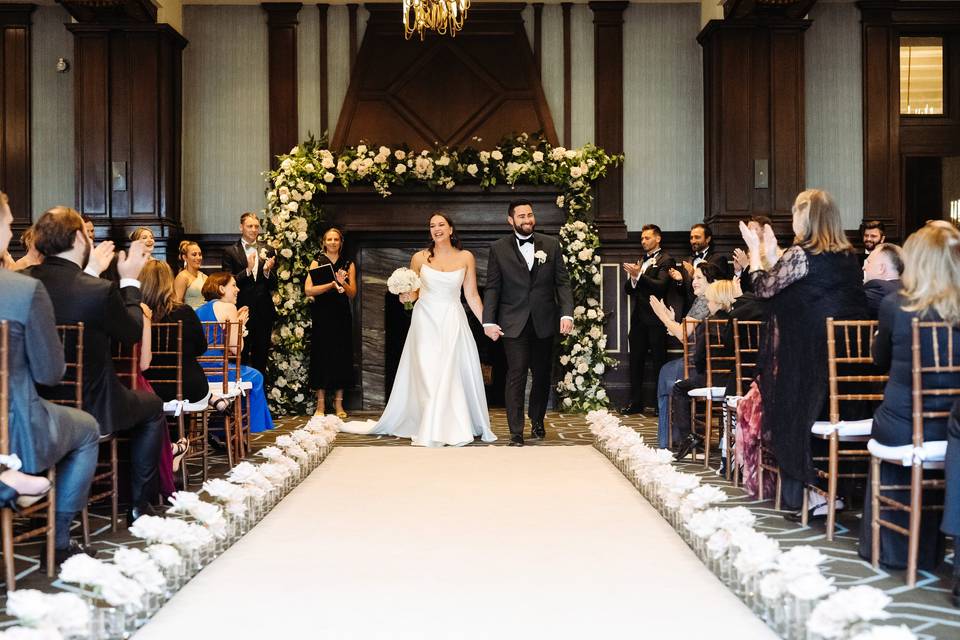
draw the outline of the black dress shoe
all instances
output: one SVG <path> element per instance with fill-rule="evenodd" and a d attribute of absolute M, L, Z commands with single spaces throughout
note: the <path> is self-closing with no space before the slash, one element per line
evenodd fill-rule
<path fill-rule="evenodd" d="M 144 504 L 144 505 L 132 508 L 127 511 L 126 516 L 128 528 L 139 518 L 146 515 L 151 516 L 157 516 L 156 512 L 150 504 Z"/>
<path fill-rule="evenodd" d="M 85 554 L 91 557 L 95 557 L 96 553 L 74 540 L 71 540 L 66 548 L 55 548 L 55 562 L 58 567 L 67 559 L 75 555 L 81 554 Z"/>
<path fill-rule="evenodd" d="M 212 433 L 208 435 L 208 442 L 209 446 L 215 450 L 222 452 L 226 451 L 227 448 L 225 443 L 222 439 Z"/>
<path fill-rule="evenodd" d="M 524 446 L 524 441 L 522 435 L 511 435 L 510 440 L 508 446 L 516 446 L 520 447 Z"/>
<path fill-rule="evenodd" d="M 828 507 L 826 501 L 816 506 L 808 508 L 807 522 L 821 520 L 826 520 L 828 512 Z M 797 511 L 787 513 L 783 515 L 784 519 L 796 523 L 802 523 L 803 511 L 798 509 Z M 839 504 L 835 507 L 837 512 L 842 511 L 844 507 L 843 503 L 838 500 Z"/>
<path fill-rule="evenodd" d="M 677 461 L 681 461 L 688 455 L 695 452 L 698 446 L 702 445 L 703 437 L 693 433 L 688 434 L 677 448 L 675 452 L 675 458 Z"/>
<path fill-rule="evenodd" d="M 532 439 L 541 440 L 545 439 L 545 427 L 543 422 L 532 421 L 531 436 Z"/>
<path fill-rule="evenodd" d="M 634 404 L 630 404 L 620 409 L 619 413 L 623 415 L 632 415 L 639 414 L 643 413 L 643 406 Z"/>

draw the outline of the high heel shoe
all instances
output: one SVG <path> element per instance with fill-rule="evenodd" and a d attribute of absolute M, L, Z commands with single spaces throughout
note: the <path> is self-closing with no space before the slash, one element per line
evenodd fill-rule
<path fill-rule="evenodd" d="M 18 511 L 29 507 L 41 500 L 49 493 L 51 487 L 48 481 L 46 487 L 42 492 L 34 494 L 20 494 L 12 487 L 4 482 L 0 481 L 0 507 L 12 509 Z"/>

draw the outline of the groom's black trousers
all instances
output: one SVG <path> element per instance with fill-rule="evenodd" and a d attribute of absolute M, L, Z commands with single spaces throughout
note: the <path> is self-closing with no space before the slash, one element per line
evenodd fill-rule
<path fill-rule="evenodd" d="M 503 338 L 507 367 L 505 389 L 505 401 L 508 423 L 511 435 L 523 435 L 524 427 L 524 396 L 526 388 L 528 369 L 532 370 L 533 379 L 528 406 L 528 415 L 533 422 L 542 422 L 545 415 L 551 380 L 554 336 L 538 338 L 533 327 L 532 319 L 529 319 L 519 337 L 513 338 Z"/>

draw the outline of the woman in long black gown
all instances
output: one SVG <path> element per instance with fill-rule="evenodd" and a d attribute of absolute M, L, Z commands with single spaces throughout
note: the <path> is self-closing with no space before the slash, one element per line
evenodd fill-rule
<path fill-rule="evenodd" d="M 309 377 L 310 386 L 317 392 L 317 404 L 315 415 L 323 415 L 326 411 L 326 395 L 329 390 L 334 392 L 334 413 L 343 420 L 348 417 L 343 408 L 343 390 L 353 386 L 353 340 L 351 303 L 357 292 L 355 264 L 343 255 L 344 237 L 340 229 L 333 227 L 324 232 L 322 243 L 322 253 L 309 265 L 312 274 L 322 273 L 315 284 L 312 276 L 308 276 L 305 286 L 306 295 L 312 297 L 311 311 L 313 328 L 312 332 Z M 334 276 L 331 280 L 327 271 Z"/>

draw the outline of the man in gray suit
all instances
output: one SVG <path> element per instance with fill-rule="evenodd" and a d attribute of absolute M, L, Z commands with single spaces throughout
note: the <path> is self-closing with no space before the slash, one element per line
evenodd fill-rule
<path fill-rule="evenodd" d="M 97 460 L 99 431 L 96 421 L 89 413 L 53 404 L 38 397 L 35 385 L 57 385 L 66 371 L 63 348 L 56 329 L 53 306 L 44 286 L 37 279 L 0 269 L 0 320 L 8 321 L 9 330 L 10 408 L 10 450 L 21 458 L 23 472 L 38 474 L 56 465 L 56 558 L 58 563 L 85 549 L 70 539 L 70 527 L 74 517 L 86 504 Z M 0 192 L 0 255 L 5 251 L 10 240 L 12 216 L 4 193 Z"/>
<path fill-rule="evenodd" d="M 557 332 L 566 336 L 573 328 L 573 294 L 557 238 L 534 232 L 536 223 L 531 203 L 526 201 L 510 202 L 507 220 L 513 232 L 493 243 L 489 252 L 483 314 L 484 332 L 494 341 L 503 336 L 507 368 L 505 391 L 506 410 L 511 437 L 510 446 L 523 446 L 523 410 L 528 368 L 533 376 L 528 406 L 528 415 L 532 422 L 531 437 L 538 440 L 545 437 L 544 420 L 549 392 L 554 342 Z"/>

